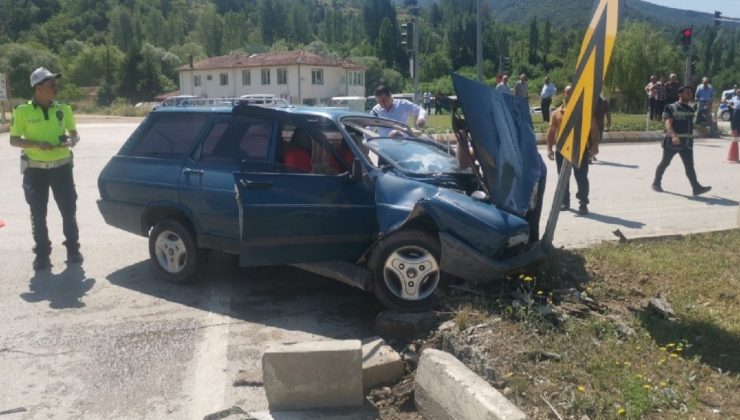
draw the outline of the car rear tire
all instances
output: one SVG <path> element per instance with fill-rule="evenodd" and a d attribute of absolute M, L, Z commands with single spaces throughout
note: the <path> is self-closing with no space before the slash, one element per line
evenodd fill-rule
<path fill-rule="evenodd" d="M 721 113 L 720 117 L 722 121 L 730 121 L 731 117 L 731 115 L 729 111 L 725 111 Z"/>
<path fill-rule="evenodd" d="M 165 219 L 156 224 L 151 231 L 149 237 L 149 246 L 150 258 L 160 275 L 168 281 L 180 284 L 191 283 L 195 281 L 205 264 L 206 253 L 197 247 L 194 235 L 191 230 L 178 221 L 170 219 Z"/>
<path fill-rule="evenodd" d="M 439 239 L 427 232 L 416 230 L 403 230 L 380 240 L 370 256 L 369 267 L 373 274 L 373 281 L 374 293 L 381 303 L 390 308 L 403 311 L 421 311 L 429 308 L 433 302 L 435 293 L 439 286 L 442 275 L 439 263 L 441 254 Z"/>

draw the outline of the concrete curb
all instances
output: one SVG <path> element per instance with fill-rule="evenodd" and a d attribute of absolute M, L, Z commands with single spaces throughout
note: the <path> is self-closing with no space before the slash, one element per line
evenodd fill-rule
<path fill-rule="evenodd" d="M 453 419 L 457 420 L 472 419 L 492 420 L 497 419 L 515 420 L 527 418 L 526 414 L 513 404 L 493 387 L 467 367 L 453 355 L 440 350 L 426 349 L 422 354 L 416 374 L 414 396 L 417 408 L 424 418 L 432 420 Z"/>

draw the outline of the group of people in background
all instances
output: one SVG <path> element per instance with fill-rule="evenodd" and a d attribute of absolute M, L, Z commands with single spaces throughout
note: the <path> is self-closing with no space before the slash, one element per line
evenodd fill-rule
<path fill-rule="evenodd" d="M 664 80 L 663 76 L 659 76 L 651 75 L 648 83 L 644 89 L 646 93 L 649 119 L 655 121 L 662 121 L 663 111 L 666 105 L 676 102 L 679 96 L 678 90 L 681 86 L 676 74 L 670 74 L 668 80 Z"/>

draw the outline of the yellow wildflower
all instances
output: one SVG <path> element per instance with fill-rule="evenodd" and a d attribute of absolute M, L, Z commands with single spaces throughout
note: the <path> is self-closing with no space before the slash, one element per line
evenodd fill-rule
<path fill-rule="evenodd" d="M 673 358 L 678 358 L 678 354 L 674 353 L 673 353 L 669 356 Z"/>
<path fill-rule="evenodd" d="M 667 346 L 668 348 L 675 347 L 675 344 L 673 343 L 668 343 Z"/>
<path fill-rule="evenodd" d="M 708 387 L 707 385 L 706 390 L 708 393 L 712 393 L 716 391 L 715 390 L 713 387 L 709 386 Z"/>
<path fill-rule="evenodd" d="M 665 358 L 661 358 L 658 363 L 660 365 L 661 365 L 665 364 L 666 360 Z"/>
<path fill-rule="evenodd" d="M 659 350 L 663 352 L 666 352 L 667 350 L 667 348 L 665 347 L 660 347 Z"/>
<path fill-rule="evenodd" d="M 583 386 L 578 386 L 577 390 L 580 392 L 585 393 L 586 391 L 585 387 Z"/>
<path fill-rule="evenodd" d="M 625 409 L 621 407 L 617 407 L 616 413 L 618 414 L 616 415 L 624 415 L 626 414 L 626 410 Z"/>
<path fill-rule="evenodd" d="M 652 389 L 651 385 L 647 384 L 644 384 L 643 387 L 644 388 L 648 390 Z"/>
<path fill-rule="evenodd" d="M 661 381 L 660 384 L 660 386 L 665 388 L 665 386 L 666 388 L 668 384 L 664 381 Z"/>
<path fill-rule="evenodd" d="M 543 295 L 543 291 L 539 290 L 541 291 L 537 291 L 537 295 Z"/>
<path fill-rule="evenodd" d="M 531 276 L 524 276 L 522 280 L 525 282 L 531 282 L 535 279 Z"/>

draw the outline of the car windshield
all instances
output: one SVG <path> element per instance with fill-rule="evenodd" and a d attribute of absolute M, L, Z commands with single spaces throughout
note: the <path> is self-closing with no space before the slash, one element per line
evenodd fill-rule
<path fill-rule="evenodd" d="M 366 146 L 387 161 L 405 172 L 418 175 L 425 175 L 459 173 L 471 173 L 471 169 L 460 169 L 455 157 L 446 153 L 438 147 L 421 141 L 408 138 L 397 138 L 377 137 L 365 141 Z"/>

